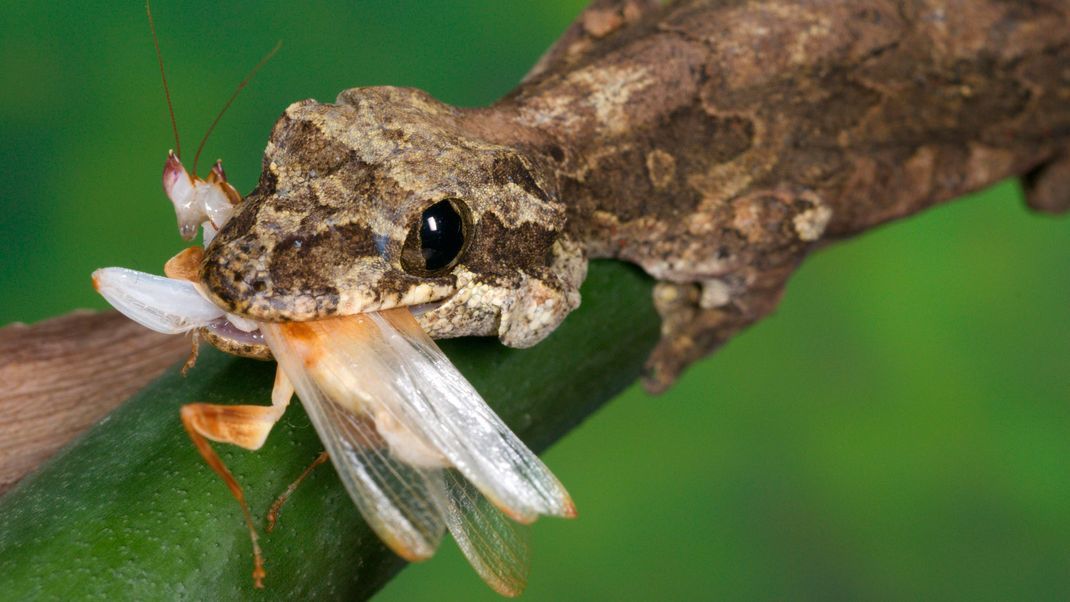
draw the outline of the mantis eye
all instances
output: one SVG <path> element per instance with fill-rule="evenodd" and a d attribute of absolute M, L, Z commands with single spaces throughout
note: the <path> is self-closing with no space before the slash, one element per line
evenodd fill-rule
<path fill-rule="evenodd" d="M 466 246 L 470 228 L 470 219 L 468 209 L 461 201 L 454 199 L 447 199 L 438 202 L 425 209 L 421 215 L 419 222 L 413 225 L 408 234 L 402 250 L 401 260 L 402 266 L 406 271 L 416 275 L 438 275 L 453 267 L 457 262 Z"/>

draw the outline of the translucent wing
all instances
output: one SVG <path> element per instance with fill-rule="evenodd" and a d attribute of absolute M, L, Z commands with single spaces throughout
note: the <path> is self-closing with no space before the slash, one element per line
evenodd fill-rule
<path fill-rule="evenodd" d="M 451 469 L 442 472 L 444 496 L 443 500 L 446 524 L 459 547 L 482 579 L 499 594 L 512 597 L 518 596 L 526 587 L 529 564 L 529 527 L 512 521 L 508 518 L 459 473 Z"/>
<path fill-rule="evenodd" d="M 407 309 L 310 322 L 260 325 L 266 340 L 298 392 L 355 502 L 377 533 L 402 556 L 412 559 L 424 558 L 435 549 L 444 528 L 448 528 L 473 567 L 492 588 L 505 595 L 517 596 L 526 586 L 528 563 L 527 526 L 512 521 L 532 522 L 539 514 L 574 515 L 572 503 L 561 485 L 537 457 L 520 442 L 420 328 Z"/>
<path fill-rule="evenodd" d="M 328 351 L 337 365 L 346 367 L 349 386 L 360 390 L 362 399 L 373 400 L 380 412 L 399 425 L 411 444 L 403 447 L 423 450 L 414 460 L 437 454 L 442 455 L 442 465 L 455 467 L 509 517 L 525 523 L 533 521 L 540 514 L 573 516 L 575 511 L 567 492 L 541 461 L 504 424 L 420 327 L 406 308 L 302 324 Z M 346 379 L 339 369 L 338 380 Z"/>
<path fill-rule="evenodd" d="M 275 324 L 263 323 L 261 329 L 276 359 L 294 386 L 332 460 L 335 467 L 348 492 L 369 525 L 390 548 L 407 560 L 414 561 L 429 558 L 440 543 L 444 528 L 441 506 L 442 468 L 415 466 L 397 457 L 375 424 L 376 420 L 389 420 L 373 401 L 363 396 L 355 373 L 339 362 L 328 346 L 329 338 L 321 336 L 318 328 L 305 328 L 303 324 Z"/>
<path fill-rule="evenodd" d="M 392 360 L 407 369 L 398 378 L 398 387 L 415 390 L 397 410 L 406 426 L 423 436 L 445 455 L 457 469 L 497 506 L 514 520 L 529 523 L 541 514 L 568 517 L 575 516 L 575 508 L 566 490 L 539 458 L 525 445 L 493 411 L 471 385 L 421 328 L 408 310 L 404 308 L 367 315 L 375 323 L 394 354 Z"/>

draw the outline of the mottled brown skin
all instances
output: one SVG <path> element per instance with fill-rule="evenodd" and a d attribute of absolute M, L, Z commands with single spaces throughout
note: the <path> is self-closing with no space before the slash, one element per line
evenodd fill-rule
<path fill-rule="evenodd" d="M 565 230 L 565 205 L 558 201 L 554 174 L 540 156 L 503 144 L 468 126 L 472 114 L 444 105 L 418 90 L 385 87 L 346 90 L 334 105 L 303 101 L 290 106 L 274 128 L 265 156 L 265 168 L 260 183 L 207 250 L 202 279 L 221 307 L 259 321 L 298 321 L 442 301 L 442 306 L 421 316 L 424 325 L 434 337 L 497 333 L 505 343 L 520 347 L 541 340 L 579 302 L 578 287 L 586 271 L 577 244 Z M 401 266 L 405 241 L 425 208 L 447 198 L 464 203 L 471 221 L 466 249 L 456 267 L 440 275 L 409 273 Z"/>
<path fill-rule="evenodd" d="M 653 390 L 667 387 L 684 367 L 773 310 L 791 273 L 808 252 L 826 240 L 845 237 L 1014 175 L 1028 174 L 1030 205 L 1050 212 L 1067 209 L 1070 188 L 1070 4 L 1061 0 L 743 0 L 683 1 L 666 5 L 636 0 L 597 1 L 584 12 L 513 93 L 489 109 L 455 110 L 411 89 L 371 88 L 345 91 L 334 105 L 304 101 L 291 106 L 271 134 L 260 184 L 206 252 L 203 277 L 219 304 L 256 320 L 300 320 L 445 299 L 419 320 L 436 337 L 496 333 L 507 345 L 526 346 L 542 340 L 576 304 L 588 257 L 613 257 L 636 263 L 660 281 L 654 298 L 663 316 L 663 340 L 650 358 L 648 384 Z M 441 198 L 459 198 L 470 208 L 474 224 L 467 249 L 455 269 L 434 279 L 407 274 L 398 262 L 404 240 L 423 209 Z"/>

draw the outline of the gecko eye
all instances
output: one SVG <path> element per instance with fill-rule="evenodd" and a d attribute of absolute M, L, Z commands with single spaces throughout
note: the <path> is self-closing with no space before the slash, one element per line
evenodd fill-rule
<path fill-rule="evenodd" d="M 465 247 L 470 229 L 468 210 L 458 199 L 447 199 L 434 204 L 423 211 L 418 224 L 414 224 L 408 234 L 402 250 L 401 259 L 402 267 L 408 272 L 418 275 L 437 275 L 454 266 Z"/>

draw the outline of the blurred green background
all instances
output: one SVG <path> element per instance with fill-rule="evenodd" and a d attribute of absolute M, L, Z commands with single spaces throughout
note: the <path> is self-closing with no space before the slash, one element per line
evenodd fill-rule
<path fill-rule="evenodd" d="M 774 599 L 1070 599 L 1070 222 L 1028 213 L 1015 183 L 1006 184 L 821 252 L 799 271 L 779 312 L 691 371 L 673 391 L 654 399 L 632 389 L 550 450 L 546 460 L 571 491 L 581 511 L 577 522 L 541 521 L 534 530 L 534 565 L 527 600 Z M 0 323 L 38 320 L 80 307 L 105 307 L 89 286 L 89 273 L 99 266 L 119 265 L 154 272 L 183 245 L 159 182 L 165 153 L 173 143 L 142 5 L 5 2 L 0 14 L 0 274 Z M 383 84 L 417 86 L 450 103 L 468 106 L 489 103 L 509 90 L 579 11 L 583 0 L 528 2 L 159 2 L 154 7 L 186 156 L 236 83 L 279 38 L 286 44 L 233 107 L 206 148 L 204 166 L 220 156 L 239 191 L 252 189 L 270 126 L 287 104 L 309 96 L 326 102 L 346 87 Z M 380 594 L 379 600 L 494 599 L 450 543 L 434 560 L 407 570 Z"/>

